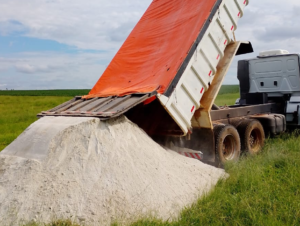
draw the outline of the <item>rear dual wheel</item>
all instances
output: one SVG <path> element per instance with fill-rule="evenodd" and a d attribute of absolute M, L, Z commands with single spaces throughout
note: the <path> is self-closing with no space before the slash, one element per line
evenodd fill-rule
<path fill-rule="evenodd" d="M 222 165 L 226 162 L 231 161 L 237 161 L 239 158 L 241 150 L 240 138 L 237 130 L 233 126 L 229 125 L 217 125 L 214 127 L 215 143 L 215 149 L 217 161 L 220 164 L 218 165 Z"/>
<path fill-rule="evenodd" d="M 224 165 L 225 162 L 232 161 L 238 161 L 241 151 L 245 153 L 254 154 L 258 153 L 262 148 L 264 146 L 265 136 L 264 130 L 260 122 L 256 120 L 250 119 L 246 119 L 237 125 L 237 128 L 231 125 L 216 125 L 214 128 L 215 144 L 215 148 L 216 158 L 219 165 Z"/>
<path fill-rule="evenodd" d="M 256 154 L 261 150 L 264 145 L 265 139 L 265 135 L 264 130 L 260 122 L 256 120 L 254 120 L 248 119 L 250 120 L 245 120 L 240 123 L 237 128 L 238 131 L 240 135 L 241 141 L 241 148 L 242 152 L 252 154 L 250 155 Z"/>

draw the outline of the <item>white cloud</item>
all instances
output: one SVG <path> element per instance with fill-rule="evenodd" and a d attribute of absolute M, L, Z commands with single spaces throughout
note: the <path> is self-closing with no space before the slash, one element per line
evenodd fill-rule
<path fill-rule="evenodd" d="M 278 1 L 266 0 L 262 1 L 258 0 L 251 0 L 248 7 L 245 10 L 245 16 L 240 21 L 240 23 L 236 33 L 237 38 L 241 40 L 248 40 L 252 42 L 256 53 L 268 49 L 280 49 L 285 48 L 292 52 L 295 51 L 300 53 L 300 25 L 295 17 L 296 10 L 300 8 L 300 2 L 295 0 Z"/>
<path fill-rule="evenodd" d="M 224 84 L 238 84 L 237 73 L 237 60 L 252 58 L 258 55 L 262 51 L 273 49 L 285 49 L 292 53 L 300 53 L 300 25 L 299 21 L 300 9 L 300 2 L 295 0 L 276 1 L 270 0 L 251 0 L 248 6 L 246 7 L 244 17 L 240 20 L 236 35 L 237 40 L 250 41 L 252 44 L 255 52 L 251 54 L 238 56 L 234 61 L 225 80 Z"/>
<path fill-rule="evenodd" d="M 26 35 L 31 37 L 54 40 L 66 44 L 80 48 L 85 49 L 112 50 L 116 51 L 130 32 L 151 2 L 151 0 L 133 0 L 129 1 L 119 0 L 89 0 L 85 1 L 79 0 L 25 0 L 10 0 L 0 2 L 1 13 L 0 16 L 0 29 L 2 23 L 6 24 L 10 21 L 18 21 L 29 30 Z"/>
<path fill-rule="evenodd" d="M 3 20 L 5 21 L 0 21 L 0 35 L 4 36 L 16 33 L 22 33 L 27 31 L 26 27 L 20 23 L 16 21 L 10 20 Z"/>
<path fill-rule="evenodd" d="M 12 67 L 12 63 L 16 63 L 16 61 L 11 59 L 1 58 L 0 56 L 0 71 L 2 74 L 8 70 Z"/>
<path fill-rule="evenodd" d="M 100 76 L 113 56 L 151 2 L 151 0 L 69 0 L 2 0 L 0 4 L 1 11 L 0 18 L 0 34 L 7 35 L 22 32 L 31 37 L 52 40 L 82 49 L 104 50 L 106 52 L 93 54 L 85 53 L 79 53 L 75 55 L 46 52 L 42 53 L 33 53 L 11 54 L 10 57 L 0 58 L 0 81 L 7 84 L 13 88 L 32 89 L 45 88 L 91 88 Z M 226 84 L 238 83 L 236 77 L 236 60 L 256 56 L 261 51 L 271 49 L 285 49 L 291 52 L 300 52 L 300 25 L 299 21 L 300 13 L 300 2 L 296 0 L 275 1 L 271 0 L 250 0 L 249 6 L 246 8 L 244 16 L 240 21 L 236 34 L 238 40 L 248 40 L 252 42 L 255 52 L 249 56 L 241 56 L 237 58 L 231 67 L 225 81 Z"/>
<path fill-rule="evenodd" d="M 262 40 L 263 42 L 278 41 L 282 41 L 280 40 L 287 41 L 288 41 L 292 39 L 300 39 L 300 30 L 296 29 L 294 29 L 294 26 L 290 26 L 278 25 L 276 26 L 271 26 L 261 30 L 258 30 L 254 31 L 257 38 L 258 39 Z"/>
<path fill-rule="evenodd" d="M 64 88 L 92 88 L 103 72 L 111 59 L 142 15 L 152 0 L 134 0 L 130 1 L 118 0 L 89 0 L 85 1 L 77 0 L 11 0 L 0 2 L 1 13 L 0 16 L 0 30 L 2 24 L 6 29 L 2 36 L 24 31 L 26 36 L 37 38 L 52 40 L 82 49 L 91 49 L 105 51 L 102 53 L 87 53 L 83 52 L 75 54 L 63 54 L 50 52 L 36 53 L 25 53 L 11 54 L 5 58 L 0 58 L 0 67 L 5 64 L 5 73 L 0 73 L 0 80 L 10 85 L 9 88 L 18 89 L 41 89 Z M 8 24 L 20 25 L 14 27 Z"/>
<path fill-rule="evenodd" d="M 300 17 L 300 6 L 294 6 L 293 9 L 293 17 L 295 18 Z"/>
<path fill-rule="evenodd" d="M 28 64 L 19 64 L 14 67 L 18 70 L 17 71 L 25 73 L 34 73 L 36 70 L 34 67 Z"/>
<path fill-rule="evenodd" d="M 112 58 L 112 55 L 107 55 L 107 53 L 82 53 L 74 55 L 75 54 L 61 54 L 49 52 L 45 53 L 21 53 L 5 59 L 0 58 L 0 62 L 5 62 L 8 68 L 13 69 L 0 74 L 0 81 L 7 84 L 9 89 L 53 89 L 57 88 L 66 89 L 84 88 L 87 89 L 92 88 L 103 72 L 109 62 L 106 58 Z"/>
<path fill-rule="evenodd" d="M 4 72 L 8 70 L 9 68 L 9 67 L 2 65 L 0 65 L 0 72 Z"/>

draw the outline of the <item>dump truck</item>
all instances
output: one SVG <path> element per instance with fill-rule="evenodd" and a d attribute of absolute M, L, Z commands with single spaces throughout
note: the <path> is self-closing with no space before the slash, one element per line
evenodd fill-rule
<path fill-rule="evenodd" d="M 228 107 L 217 107 L 214 103 L 227 72 L 235 56 L 253 52 L 252 46 L 250 42 L 235 41 L 234 32 L 237 28 L 239 19 L 244 16 L 244 9 L 249 4 L 249 0 L 171 0 L 154 0 L 140 20 L 88 95 L 77 97 L 50 110 L 41 112 L 38 117 L 56 116 L 77 117 L 96 117 L 105 120 L 124 115 L 135 123 L 160 144 L 180 150 L 187 155 L 200 157 L 202 161 L 216 165 L 239 159 L 241 151 L 252 153 L 257 153 L 263 145 L 266 133 L 276 134 L 284 131 L 286 127 L 282 101 L 278 102 L 263 89 L 248 91 L 249 82 L 244 82 L 250 77 L 246 75 L 248 61 L 239 62 L 239 77 L 241 84 L 241 97 L 237 105 Z M 292 98 L 289 106 L 295 107 L 294 103 Z M 259 75 L 255 81 L 260 81 Z M 269 85 L 269 80 L 264 82 Z"/>

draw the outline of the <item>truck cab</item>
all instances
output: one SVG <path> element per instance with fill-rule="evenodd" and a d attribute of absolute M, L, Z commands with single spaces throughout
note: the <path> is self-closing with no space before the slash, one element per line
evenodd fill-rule
<path fill-rule="evenodd" d="M 299 126 L 300 124 L 299 108 L 300 104 L 300 55 L 292 52 L 292 54 L 285 50 L 273 50 L 262 52 L 255 58 L 238 61 L 238 77 L 240 84 L 240 97 L 239 104 L 243 105 L 247 105 L 271 103 L 282 103 L 282 112 L 286 117 L 286 121 L 289 126 Z"/>

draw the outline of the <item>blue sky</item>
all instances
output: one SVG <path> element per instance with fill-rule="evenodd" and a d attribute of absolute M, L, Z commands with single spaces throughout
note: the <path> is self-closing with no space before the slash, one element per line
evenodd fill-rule
<path fill-rule="evenodd" d="M 20 35 L 16 35 L 12 36 L 11 35 L 9 36 L 0 36 L 0 45 L 1 53 L 5 55 L 22 52 L 33 52 L 52 51 L 59 52 L 76 53 L 77 49 L 73 46 L 69 46 L 65 44 L 58 43 L 57 41 L 51 40 L 45 40 L 37 38 L 24 37 Z"/>
<path fill-rule="evenodd" d="M 11 0 L 7 1 L 0 1 L 1 12 L 0 17 L 0 89 L 57 89 L 92 88 L 103 72 L 112 58 L 151 2 L 151 0 L 89 0 L 85 1 L 79 0 Z M 248 40 L 252 42 L 255 50 L 254 54 L 237 58 L 234 62 L 225 80 L 225 84 L 237 84 L 236 73 L 237 59 L 256 56 L 260 51 L 271 49 L 285 49 L 291 52 L 300 52 L 300 2 L 295 0 L 276 1 L 266 0 L 250 0 L 250 4 L 246 9 L 245 16 L 241 20 L 236 35 L 238 40 Z"/>

